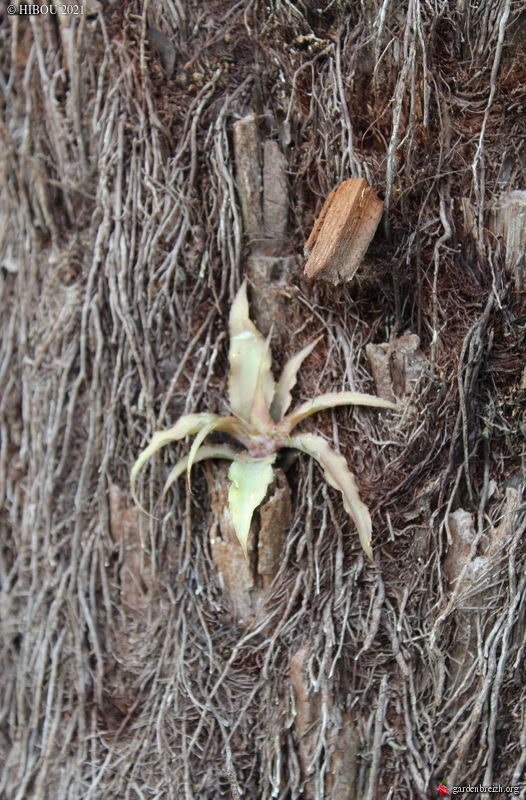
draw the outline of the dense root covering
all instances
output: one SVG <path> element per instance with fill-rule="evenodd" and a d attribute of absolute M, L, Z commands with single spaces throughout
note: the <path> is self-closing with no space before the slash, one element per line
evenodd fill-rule
<path fill-rule="evenodd" d="M 5 16 L 0 30 L 2 123 L 0 240 L 1 608 L 0 795 L 7 798 L 309 798 L 434 798 L 437 784 L 519 784 L 526 768 L 524 432 L 526 315 L 500 239 L 489 231 L 490 208 L 503 191 L 525 189 L 526 20 L 522 0 L 366 0 L 355 2 L 128 0 L 86 4 L 83 16 Z M 195 411 L 226 412 L 228 312 L 255 248 L 243 223 L 241 157 L 236 170 L 233 125 L 253 113 L 261 140 L 275 141 L 286 158 L 290 209 L 286 236 L 272 256 L 287 266 L 275 290 L 274 355 L 278 365 L 319 335 L 323 338 L 304 366 L 295 399 L 330 391 L 381 391 L 365 346 L 385 344 L 388 390 L 397 398 L 397 412 L 338 409 L 303 422 L 303 430 L 324 435 L 348 460 L 373 519 L 374 566 L 364 558 L 351 522 L 317 466 L 300 457 L 286 469 L 292 512 L 275 578 L 244 611 L 210 545 L 221 535 L 218 502 L 211 503 L 212 473 L 195 466 L 191 494 L 182 480 L 161 506 L 161 486 L 184 445 L 152 460 L 138 484 L 143 513 L 130 498 L 129 470 L 154 432 Z M 327 194 L 347 177 L 364 177 L 385 199 L 385 216 L 362 266 L 350 284 L 334 288 L 304 279 L 299 255 Z M 406 333 L 420 338 L 410 354 L 396 344 Z M 264 283 L 250 302 L 264 301 Z"/>

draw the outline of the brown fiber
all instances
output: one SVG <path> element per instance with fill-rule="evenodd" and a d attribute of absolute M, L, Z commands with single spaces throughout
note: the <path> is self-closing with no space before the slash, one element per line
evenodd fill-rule
<path fill-rule="evenodd" d="M 180 0 L 91 1 L 82 17 L 8 17 L 2 3 L 0 34 L 0 565 L 1 591 L 0 796 L 10 799 L 207 800 L 216 798 L 369 800 L 436 797 L 437 784 L 516 784 L 526 780 L 525 588 L 525 301 L 506 265 L 503 241 L 488 229 L 491 210 L 507 190 L 525 190 L 526 19 L 522 0 L 363 0 L 359 2 Z M 363 555 L 338 493 L 326 486 L 316 465 L 301 457 L 283 466 L 291 489 L 291 519 L 277 573 L 269 588 L 255 586 L 253 606 L 244 619 L 221 582 L 209 537 L 219 535 L 218 512 L 202 464 L 194 468 L 191 496 L 182 479 L 161 507 L 163 481 L 186 444 L 157 458 L 140 474 L 139 495 L 150 517 L 133 505 L 128 481 L 131 465 L 154 431 L 193 411 L 226 412 L 228 309 L 257 249 L 243 231 L 242 177 L 236 170 L 234 125 L 251 116 L 270 160 L 262 179 L 282 181 L 283 153 L 288 193 L 269 186 L 264 196 L 283 203 L 287 236 L 275 214 L 268 235 L 280 234 L 279 247 L 266 242 L 251 303 L 255 316 L 268 279 L 274 320 L 276 362 L 323 336 L 300 374 L 296 401 L 330 390 L 376 391 L 365 347 L 385 345 L 382 379 L 399 404 L 396 414 L 363 409 L 326 411 L 302 425 L 327 437 L 349 462 L 373 517 L 376 569 Z M 329 192 L 349 177 L 365 179 L 385 196 L 384 218 L 354 280 L 334 288 L 304 279 L 302 248 Z M 150 31 L 176 54 L 170 78 Z"/>

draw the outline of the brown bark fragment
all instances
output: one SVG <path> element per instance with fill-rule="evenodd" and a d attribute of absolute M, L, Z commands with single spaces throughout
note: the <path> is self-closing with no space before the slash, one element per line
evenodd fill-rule
<path fill-rule="evenodd" d="M 358 761 L 359 747 L 359 737 L 351 713 L 347 712 L 340 714 L 338 709 L 334 708 L 332 715 L 334 722 L 338 717 L 338 724 L 334 724 L 331 734 L 331 770 L 327 774 L 327 796 L 334 800 L 356 800 L 357 794 Z"/>
<path fill-rule="evenodd" d="M 229 466 L 225 464 L 211 466 L 207 473 L 212 508 L 216 518 L 216 524 L 210 534 L 210 545 L 219 580 L 223 589 L 230 597 L 240 622 L 251 616 L 254 610 L 253 597 L 255 586 L 251 564 L 254 554 L 254 533 L 252 529 L 247 544 L 249 561 L 246 560 L 236 534 L 230 512 L 228 501 L 229 482 L 227 478 Z"/>
<path fill-rule="evenodd" d="M 391 401 L 411 394 L 421 377 L 427 361 L 420 351 L 420 339 L 416 334 L 407 333 L 390 343 L 365 345 L 366 354 L 373 377 L 378 396 Z"/>
<path fill-rule="evenodd" d="M 310 653 L 310 644 L 307 642 L 290 657 L 290 678 L 293 689 L 296 713 L 294 723 L 295 737 L 298 745 L 300 765 L 303 779 L 307 782 L 302 793 L 306 800 L 311 800 L 314 796 L 314 787 L 307 781 L 312 772 L 311 762 L 315 747 L 321 718 L 320 695 L 311 693 L 307 670 Z"/>
<path fill-rule="evenodd" d="M 305 255 L 310 256 L 305 267 L 305 274 L 310 278 L 320 278 L 335 285 L 350 281 L 359 267 L 381 219 L 383 208 L 383 201 L 379 199 L 365 179 L 355 179 L 351 178 L 341 184 L 335 192 L 330 194 L 309 238 L 305 247 Z"/>
<path fill-rule="evenodd" d="M 442 568 L 452 591 L 456 592 L 454 638 L 453 645 L 448 653 L 450 680 L 453 687 L 460 686 L 477 658 L 477 624 L 483 610 L 492 607 L 497 600 L 500 592 L 499 579 L 505 568 L 506 547 L 514 531 L 515 515 L 520 505 L 520 492 L 513 488 L 507 488 L 502 523 L 493 530 L 489 538 L 484 537 L 484 552 L 471 556 L 472 547 L 477 537 L 473 516 L 462 508 L 449 515 L 449 525 L 452 542 Z M 462 705 L 465 692 L 458 697 L 458 706 Z"/>
<path fill-rule="evenodd" d="M 293 690 L 295 707 L 294 732 L 298 747 L 301 772 L 304 781 L 303 796 L 308 800 L 313 800 L 318 796 L 312 761 L 318 745 L 325 714 L 329 716 L 328 739 L 328 746 L 330 754 L 330 768 L 325 777 L 325 796 L 338 800 L 355 800 L 357 793 L 357 762 L 359 750 L 359 738 L 351 713 L 347 711 L 342 712 L 332 697 L 328 697 L 328 705 L 324 704 L 322 689 L 314 692 L 309 675 L 309 663 L 312 647 L 310 642 L 305 642 L 290 658 L 290 679 Z"/>
<path fill-rule="evenodd" d="M 501 238 L 504 246 L 506 267 L 513 277 L 518 292 L 523 291 L 525 286 L 526 219 L 526 191 L 516 190 L 502 194 L 493 207 L 490 217 L 490 229 L 496 236 Z"/>
<path fill-rule="evenodd" d="M 292 513 L 290 490 L 287 479 L 281 471 L 276 470 L 276 485 L 273 494 L 268 501 L 261 506 L 260 513 L 260 529 L 258 541 L 258 573 L 261 577 L 263 590 L 268 588 L 279 570 L 289 525 Z"/>
<path fill-rule="evenodd" d="M 245 234 L 251 242 L 263 236 L 261 160 L 261 147 L 256 114 L 251 114 L 233 125 L 237 188 L 240 194 Z"/>
<path fill-rule="evenodd" d="M 276 240 L 285 240 L 288 219 L 289 207 L 288 187 L 286 171 L 287 167 L 287 160 L 281 151 L 277 142 L 273 140 L 266 140 L 264 146 L 263 191 L 263 205 L 264 233 L 265 237 L 274 241 L 275 246 Z"/>
<path fill-rule="evenodd" d="M 151 596 L 152 576 L 151 561 L 142 545 L 140 533 L 140 522 L 141 510 L 135 505 L 127 506 L 128 494 L 123 493 L 116 484 L 111 484 L 109 490 L 110 521 L 112 537 L 121 549 L 122 565 L 119 573 L 121 598 L 127 614 L 139 621 L 145 619 Z"/>
<path fill-rule="evenodd" d="M 373 378 L 376 390 L 376 394 L 381 398 L 391 401 L 395 400 L 390 369 L 389 345 L 385 344 L 376 345 L 371 343 L 366 345 L 365 351 Z"/>
<path fill-rule="evenodd" d="M 293 307 L 285 311 L 288 289 L 289 277 L 293 272 L 298 260 L 293 256 L 284 257 L 259 255 L 255 255 L 247 258 L 247 271 L 253 291 L 251 293 L 251 305 L 254 320 L 258 329 L 266 336 L 273 330 L 273 345 L 282 338 L 284 342 L 290 341 L 290 333 L 293 326 L 300 323 L 298 311 Z"/>

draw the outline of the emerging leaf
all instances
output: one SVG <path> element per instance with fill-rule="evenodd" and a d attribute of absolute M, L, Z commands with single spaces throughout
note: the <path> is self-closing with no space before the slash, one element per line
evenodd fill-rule
<path fill-rule="evenodd" d="M 396 409 L 396 407 L 392 402 L 377 397 L 377 396 L 356 392 L 325 393 L 300 405 L 284 418 L 280 425 L 278 426 L 279 430 L 288 434 L 297 424 L 309 416 L 322 410 L 339 406 L 348 405 L 360 405 L 381 408 Z"/>
<path fill-rule="evenodd" d="M 188 483 L 190 488 L 190 477 L 192 466 L 195 460 L 196 455 L 202 443 L 210 433 L 216 430 L 225 432 L 239 439 L 243 442 L 246 442 L 246 437 L 239 430 L 240 425 L 239 421 L 232 417 L 224 418 L 218 416 L 212 420 L 199 431 L 193 443 L 188 456 L 188 465 L 187 469 L 188 475 Z"/>
<path fill-rule="evenodd" d="M 344 507 L 355 523 L 363 549 L 369 558 L 373 560 L 371 539 L 372 533 L 372 525 L 370 515 L 366 506 L 361 502 L 353 474 L 349 470 L 345 458 L 336 453 L 323 438 L 310 434 L 304 434 L 292 438 L 293 446 L 313 457 L 323 468 L 327 482 L 342 493 L 343 497 Z"/>
<path fill-rule="evenodd" d="M 270 368 L 271 364 L 270 341 L 270 336 L 266 341 L 266 352 L 264 357 L 261 362 L 257 382 L 250 414 L 250 422 L 258 432 L 266 433 L 274 427 L 273 421 L 269 413 L 269 409 L 274 391 L 274 380 Z"/>
<path fill-rule="evenodd" d="M 159 431 L 154 434 L 150 443 L 139 455 L 132 468 L 130 476 L 131 490 L 133 498 L 138 502 L 135 489 L 136 479 L 139 472 L 148 459 L 169 443 L 183 439 L 187 435 L 195 434 L 215 419 L 221 419 L 217 414 L 201 413 L 199 414 L 193 414 L 182 416 L 174 426 L 164 431 Z"/>
<path fill-rule="evenodd" d="M 276 389 L 270 410 L 271 417 L 275 423 L 281 422 L 291 403 L 291 391 L 295 386 L 297 378 L 297 374 L 303 362 L 315 347 L 322 337 L 319 337 L 288 360 L 284 367 Z"/>
<path fill-rule="evenodd" d="M 255 459 L 247 454 L 240 454 L 234 460 L 227 475 L 232 482 L 228 495 L 231 514 L 236 533 L 246 558 L 248 559 L 247 544 L 253 512 L 261 504 L 274 477 L 272 466 L 275 460 L 275 455 L 259 459 Z"/>
<path fill-rule="evenodd" d="M 237 449 L 225 444 L 215 444 L 211 445 L 204 445 L 198 449 L 194 455 L 193 462 L 194 463 L 211 458 L 230 460 L 234 460 L 238 454 Z M 169 489 L 178 478 L 188 469 L 190 456 L 188 455 L 178 461 L 171 471 L 165 483 L 163 490 L 163 501 Z"/>
<path fill-rule="evenodd" d="M 368 510 L 360 500 L 355 481 L 343 457 L 332 450 L 324 439 L 309 433 L 292 437 L 291 432 L 297 424 L 318 411 L 343 405 L 360 405 L 395 410 L 395 404 L 375 396 L 353 392 L 327 393 L 306 402 L 285 416 L 291 402 L 291 392 L 296 382 L 298 371 L 319 340 L 311 343 L 287 361 L 276 389 L 271 370 L 270 345 L 250 320 L 245 281 L 237 293 L 230 314 L 230 350 L 229 397 L 234 416 L 224 418 L 214 414 L 192 414 L 184 416 L 169 430 L 155 433 L 149 445 L 140 454 L 131 471 L 131 491 L 136 501 L 135 483 L 138 473 L 147 460 L 166 445 L 192 434 L 197 434 L 188 456 L 180 460 L 170 472 L 163 491 L 163 499 L 172 483 L 186 471 L 189 483 L 192 464 L 207 458 L 224 458 L 232 461 L 228 475 L 231 482 L 228 498 L 235 530 L 246 557 L 249 532 L 254 511 L 264 499 L 273 477 L 272 465 L 280 448 L 295 448 L 312 456 L 322 466 L 328 483 L 342 492 L 345 508 L 356 524 L 363 549 L 372 560 L 371 537 L 372 524 Z M 203 445 L 204 439 L 214 431 L 221 431 L 235 437 L 249 452 L 240 454 L 228 444 Z"/>
<path fill-rule="evenodd" d="M 250 320 L 246 290 L 246 282 L 244 282 L 236 295 L 230 314 L 230 346 L 229 359 L 231 367 L 229 377 L 229 395 L 231 407 L 236 415 L 256 426 L 260 432 L 268 431 L 273 424 L 268 412 L 274 392 L 274 381 L 271 371 L 271 357 L 268 343 Z M 253 409 L 257 411 L 257 419 L 252 416 Z"/>

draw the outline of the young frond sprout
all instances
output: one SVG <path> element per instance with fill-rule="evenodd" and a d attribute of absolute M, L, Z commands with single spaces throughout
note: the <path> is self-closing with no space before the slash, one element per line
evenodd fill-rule
<path fill-rule="evenodd" d="M 372 559 L 371 535 L 372 529 L 370 514 L 360 499 L 354 476 L 349 470 L 345 459 L 333 450 L 325 439 L 311 433 L 292 433 L 298 424 L 316 412 L 337 406 L 356 405 L 395 409 L 391 402 L 364 393 L 344 392 L 322 394 L 300 405 L 287 414 L 291 401 L 291 395 L 301 364 L 311 352 L 319 340 L 312 342 L 288 361 L 276 386 L 272 373 L 269 343 L 250 320 L 245 281 L 236 296 L 230 312 L 229 397 L 232 416 L 223 417 L 210 413 L 196 413 L 183 416 L 171 429 L 155 433 L 150 443 L 140 454 L 131 470 L 131 491 L 136 500 L 136 478 L 144 463 L 162 448 L 189 435 L 196 435 L 189 453 L 174 466 L 165 483 L 163 497 L 174 482 L 186 471 L 189 481 L 192 464 L 210 458 L 231 460 L 228 476 L 231 483 L 228 498 L 234 527 L 246 558 L 248 538 L 253 512 L 263 501 L 274 478 L 273 468 L 278 452 L 284 448 L 296 449 L 314 458 L 323 469 L 327 482 L 342 493 L 344 506 L 357 528 L 361 544 L 366 554 Z M 228 433 L 245 449 L 241 451 L 228 444 L 204 444 L 206 437 L 214 431 Z"/>

